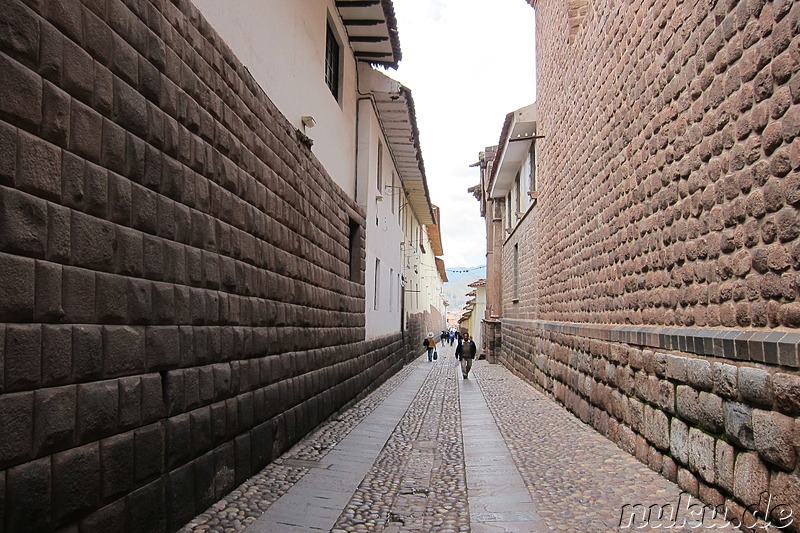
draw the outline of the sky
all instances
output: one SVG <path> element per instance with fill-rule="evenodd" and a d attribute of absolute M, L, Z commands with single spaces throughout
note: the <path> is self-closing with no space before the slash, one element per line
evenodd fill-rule
<path fill-rule="evenodd" d="M 466 189 L 479 183 L 479 168 L 470 168 L 485 147 L 497 144 L 506 114 L 535 101 L 534 9 L 523 0 L 394 0 L 402 57 L 399 68 L 386 74 L 412 90 L 420 134 L 421 148 L 432 203 L 440 207 L 442 241 L 446 268 L 485 265 L 485 221 L 480 217 L 479 203 Z"/>

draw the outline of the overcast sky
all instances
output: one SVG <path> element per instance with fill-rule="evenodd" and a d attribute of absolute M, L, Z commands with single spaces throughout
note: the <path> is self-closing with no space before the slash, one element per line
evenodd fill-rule
<path fill-rule="evenodd" d="M 505 114 L 535 101 L 534 9 L 522 0 L 394 0 L 403 59 L 397 71 L 389 70 L 387 74 L 412 90 L 421 138 L 421 146 L 432 202 L 440 207 L 444 258 L 447 268 L 485 264 L 485 227 L 477 201 L 466 189 L 479 182 L 479 170 L 468 166 L 478 161 L 478 155 L 485 147 L 497 144 Z"/>

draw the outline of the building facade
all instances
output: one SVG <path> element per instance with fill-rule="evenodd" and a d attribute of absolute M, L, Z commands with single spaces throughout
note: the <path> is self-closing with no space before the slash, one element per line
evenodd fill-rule
<path fill-rule="evenodd" d="M 389 186 L 395 171 L 420 222 L 434 224 L 417 143 L 406 162 L 392 146 L 391 133 L 374 129 L 375 101 L 359 104 L 357 72 L 361 61 L 393 65 L 400 57 L 390 2 L 304 2 L 303 18 L 297 17 L 297 2 L 268 2 L 270 8 L 236 20 L 233 33 L 211 19 L 236 14 L 217 12 L 213 3 L 109 1 L 64 4 L 10 0 L 0 8 L 0 450 L 0 532 L 57 531 L 175 531 L 279 455 L 339 409 L 381 383 L 418 354 L 424 315 L 402 331 L 396 306 L 393 327 L 367 326 L 366 315 L 373 298 L 367 273 L 372 252 L 402 271 L 403 254 L 367 249 L 382 216 L 392 212 L 386 197 L 373 209 L 381 188 L 374 184 L 380 156 Z M 273 69 L 259 63 L 257 52 L 270 47 L 281 52 Z M 376 298 L 381 304 L 395 295 L 381 282 Z M 366 124 L 371 132 L 361 153 L 357 131 Z M 364 36 L 356 20 L 381 20 Z M 397 251 L 403 238 L 397 227 L 387 227 Z M 416 176 L 403 169 L 417 160 Z M 358 185 L 374 187 L 361 198 Z"/>
<path fill-rule="evenodd" d="M 425 314 L 441 307 L 428 266 L 411 268 L 417 262 L 415 254 L 431 251 L 427 228 L 438 235 L 427 184 L 411 90 L 371 66 L 396 67 L 401 55 L 391 1 L 370 2 L 319 0 L 300 3 L 289 0 L 265 3 L 244 1 L 224 2 L 198 0 L 195 4 L 241 60 L 285 116 L 314 143 L 312 149 L 334 181 L 366 210 L 365 328 L 368 339 L 401 331 L 410 323 L 429 322 Z M 436 255 L 443 255 L 439 244 Z"/>
<path fill-rule="evenodd" d="M 499 286 L 500 294 L 487 293 L 487 314 L 496 313 L 500 335 L 491 355 L 549 393 L 587 423 L 695 496 L 739 514 L 768 490 L 774 501 L 800 502 L 796 433 L 800 391 L 796 248 L 800 231 L 798 204 L 800 112 L 800 3 L 759 1 L 631 3 L 593 0 L 556 2 L 530 0 L 536 11 L 537 103 L 508 114 L 497 147 L 482 153 L 481 186 L 471 189 L 480 199 L 489 234 L 489 285 Z"/>

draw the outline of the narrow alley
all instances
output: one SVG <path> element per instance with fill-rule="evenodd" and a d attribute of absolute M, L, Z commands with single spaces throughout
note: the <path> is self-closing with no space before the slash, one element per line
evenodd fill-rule
<path fill-rule="evenodd" d="M 335 416 L 255 476 L 186 525 L 180 532 L 243 531 L 250 533 L 344 531 L 422 532 L 439 531 L 505 532 L 658 530 L 695 531 L 713 528 L 735 531 L 736 518 L 721 520 L 678 488 L 586 425 L 552 399 L 498 365 L 476 360 L 468 380 L 462 378 L 453 347 L 444 346 L 433 364 L 422 355 L 364 399 Z M 648 523 L 643 508 L 651 509 Z"/>

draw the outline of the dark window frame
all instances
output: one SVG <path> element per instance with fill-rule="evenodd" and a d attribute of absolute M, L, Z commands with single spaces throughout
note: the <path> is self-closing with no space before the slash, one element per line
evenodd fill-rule
<path fill-rule="evenodd" d="M 325 79 L 326 83 L 337 102 L 339 101 L 340 89 L 341 46 L 329 21 L 326 25 L 326 39 L 325 62 Z"/>

